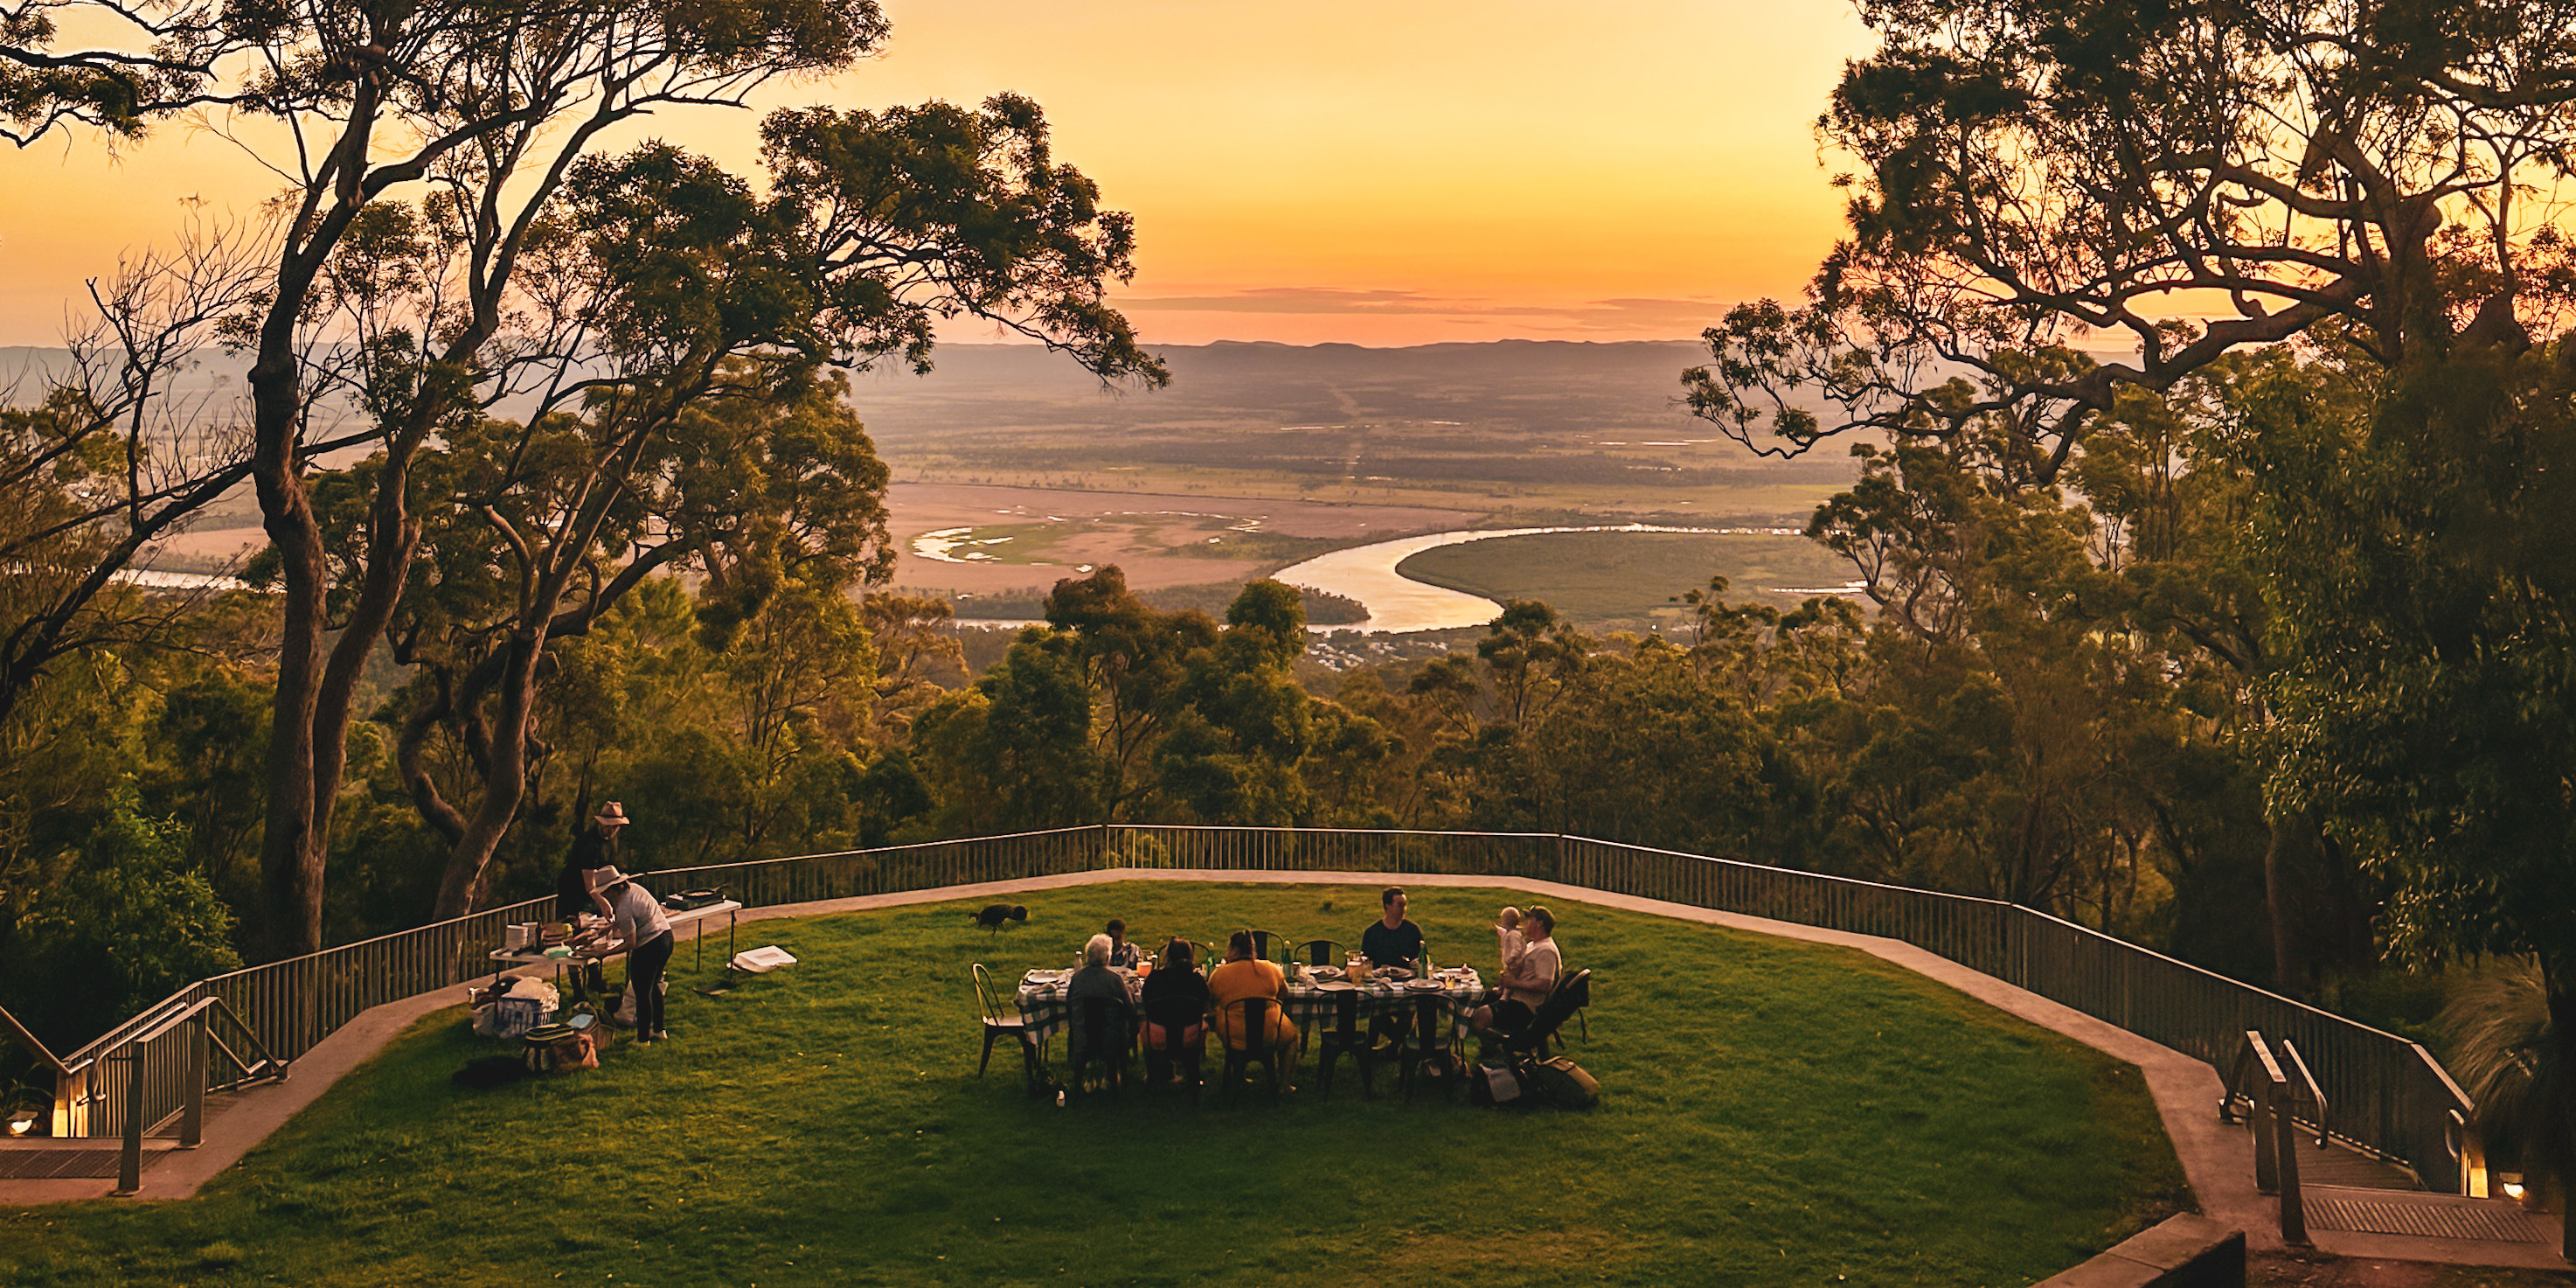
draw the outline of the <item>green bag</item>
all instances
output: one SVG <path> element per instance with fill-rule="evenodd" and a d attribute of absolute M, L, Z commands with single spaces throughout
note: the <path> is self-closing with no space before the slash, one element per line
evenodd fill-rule
<path fill-rule="evenodd" d="M 1535 1089 L 1544 1101 L 1559 1108 L 1591 1108 L 1599 1099 L 1599 1082 L 1567 1057 L 1558 1056 L 1536 1063 L 1533 1067 Z"/>

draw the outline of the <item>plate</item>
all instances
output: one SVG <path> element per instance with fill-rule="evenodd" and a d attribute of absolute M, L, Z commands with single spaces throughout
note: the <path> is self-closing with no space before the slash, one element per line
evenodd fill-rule
<path fill-rule="evenodd" d="M 1346 976 L 1343 968 L 1330 966 L 1308 967 L 1307 974 L 1309 978 L 1321 981 L 1341 980 Z"/>
<path fill-rule="evenodd" d="M 1435 980 L 1413 980 L 1405 982 L 1404 987 L 1411 990 L 1422 991 L 1438 991 L 1445 987 L 1441 981 Z"/>

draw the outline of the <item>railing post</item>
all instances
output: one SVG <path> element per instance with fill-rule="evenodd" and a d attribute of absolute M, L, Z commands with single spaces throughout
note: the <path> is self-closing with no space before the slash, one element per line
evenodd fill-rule
<path fill-rule="evenodd" d="M 140 1052 L 135 1044 L 129 1043 L 124 1058 L 127 1071 L 127 1099 L 123 1137 L 120 1153 L 118 1184 L 112 1195 L 119 1197 L 130 1197 L 139 1191 L 144 1115 L 144 1094 Z"/>
<path fill-rule="evenodd" d="M 2282 1115 L 2279 1100 L 2280 1084 L 2266 1080 L 2251 1098 L 2254 1106 L 2249 1116 L 2255 1154 L 2255 1179 L 2258 1192 L 2266 1194 L 2278 1193 L 2280 1186 L 2276 1141 L 2281 1138 L 2276 1129 L 2276 1120 Z"/>
<path fill-rule="evenodd" d="M 180 1036 L 186 1047 L 186 1065 L 183 1107 L 179 1143 L 181 1148 L 195 1148 L 201 1143 L 213 1008 L 213 1003 L 201 1003 L 206 1009 L 202 1010 L 190 1029 L 182 1029 Z"/>
<path fill-rule="evenodd" d="M 91 1129 L 90 1116 L 93 1111 L 89 1095 L 90 1069 L 85 1067 L 78 1072 L 57 1075 L 51 1134 L 58 1138 L 89 1135 Z"/>
<path fill-rule="evenodd" d="M 2305 1227 L 2303 1193 L 2299 1177 L 2298 1131 L 2293 1118 L 2297 1097 L 2294 1087 L 2284 1079 L 2271 1084 L 2270 1095 L 2273 1105 L 2271 1132 L 2279 1188 L 2281 1235 L 2286 1243 L 2304 1246 L 2311 1242 Z"/>

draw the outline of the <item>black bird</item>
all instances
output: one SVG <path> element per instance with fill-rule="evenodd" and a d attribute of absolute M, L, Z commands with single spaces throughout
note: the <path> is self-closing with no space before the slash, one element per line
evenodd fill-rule
<path fill-rule="evenodd" d="M 991 931 L 997 932 L 1005 922 L 1026 922 L 1028 914 L 1025 906 L 994 904 L 970 915 L 970 919 Z"/>

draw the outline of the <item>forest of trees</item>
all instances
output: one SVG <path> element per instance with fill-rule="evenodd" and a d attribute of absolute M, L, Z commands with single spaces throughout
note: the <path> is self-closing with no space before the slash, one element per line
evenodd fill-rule
<path fill-rule="evenodd" d="M 2527 959 L 2539 1018 L 2498 1068 L 2576 1069 L 2576 635 L 2566 615 L 2576 508 L 2576 258 L 2540 193 L 2576 162 L 2576 9 L 2542 4 L 1870 0 L 1877 51 L 1850 65 L 1818 125 L 1849 194 L 1849 230 L 1801 302 L 1735 308 L 1682 383 L 1692 409 L 1766 454 L 1853 447 L 1859 481 L 1816 512 L 1809 534 L 1852 560 L 1868 596 L 1776 612 L 1691 586 L 1692 639 L 1586 638 L 1541 603 L 1511 603 L 1471 653 L 1330 676 L 1308 667 L 1296 592 L 1256 581 L 1218 619 L 1146 606 L 1113 568 L 1060 584 L 999 664 L 959 681 L 944 605 L 887 594 L 886 477 L 835 369 L 930 361 L 937 320 L 971 314 L 1016 329 L 1111 382 L 1164 379 L 1105 293 L 1131 271 L 1134 229 L 1049 149 L 1045 117 L 1028 101 L 771 115 L 757 177 L 662 144 L 601 147 L 618 123 L 850 66 L 887 34 L 865 0 L 679 4 L 84 6 L 130 41 L 74 48 L 37 9 L 0 26 L 0 114 L 21 146 L 66 130 L 117 138 L 221 110 L 287 183 L 268 223 L 206 227 L 107 280 L 72 367 L 0 418 L 0 1003 L 70 1042 L 187 978 L 541 891 L 575 821 L 610 796 L 641 804 L 630 840 L 650 866 L 1115 820 L 1557 830 L 2012 899 L 2258 982 L 2329 1002 L 2385 970 Z M 141 550 L 243 486 L 255 492 L 269 541 L 247 593 L 169 595 L 119 580 Z M 244 374 L 239 407 L 174 399 L 176 375 L 212 363 Z M 2526 1121 L 2538 1155 L 2576 1146 L 2561 1103 Z"/>

